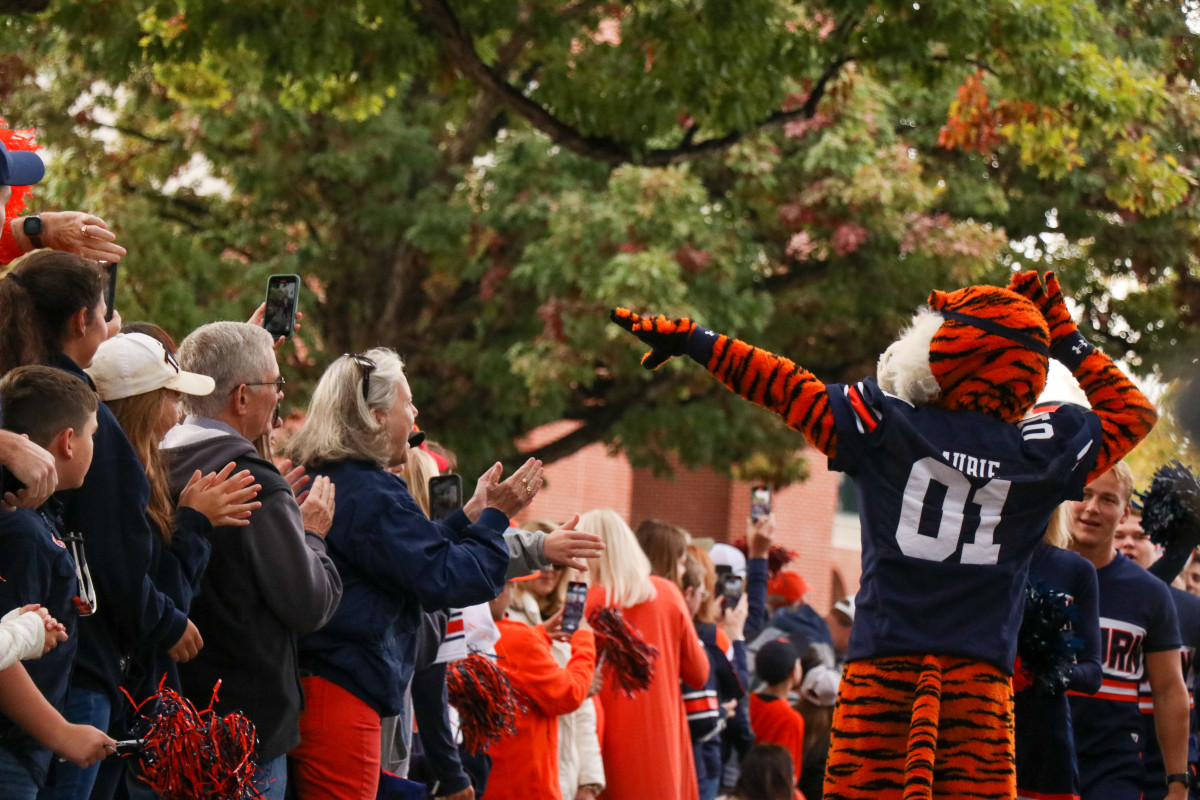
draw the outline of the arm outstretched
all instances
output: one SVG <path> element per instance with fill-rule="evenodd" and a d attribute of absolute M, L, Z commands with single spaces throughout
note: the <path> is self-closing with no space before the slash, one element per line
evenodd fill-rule
<path fill-rule="evenodd" d="M 836 443 L 834 419 L 825 385 L 810 372 L 789 360 L 743 342 L 705 329 L 688 319 L 670 320 L 661 315 L 653 318 L 643 317 L 619 307 L 610 314 L 612 321 L 633 334 L 653 349 L 642 358 L 643 365 L 653 370 L 674 356 L 687 354 L 701 364 L 734 393 L 780 415 L 789 426 L 803 434 L 818 450 L 830 457 L 835 455 Z"/>

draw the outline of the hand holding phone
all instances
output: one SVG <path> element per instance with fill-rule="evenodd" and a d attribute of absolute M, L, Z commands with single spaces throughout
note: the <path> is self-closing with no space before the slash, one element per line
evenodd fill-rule
<path fill-rule="evenodd" d="M 751 488 L 750 512 L 752 521 L 756 523 L 762 519 L 770 515 L 772 510 L 771 493 L 770 487 L 766 485 L 756 485 Z"/>
<path fill-rule="evenodd" d="M 295 329 L 299 295 L 300 277 L 294 274 L 281 274 L 270 276 L 267 287 L 263 325 L 275 340 L 281 337 L 291 339 Z"/>

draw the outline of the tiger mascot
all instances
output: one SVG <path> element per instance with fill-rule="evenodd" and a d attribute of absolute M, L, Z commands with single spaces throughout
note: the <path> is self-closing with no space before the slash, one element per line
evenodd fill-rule
<path fill-rule="evenodd" d="M 861 511 L 862 573 L 846 668 L 840 688 L 825 779 L 826 799 L 1014 798 L 1012 672 L 1029 561 L 1054 509 L 1112 466 L 1149 432 L 1156 419 L 1154 408 L 1113 362 L 1084 339 L 1072 321 L 1054 273 L 1022 272 L 1004 289 L 985 285 L 932 293 L 909 327 L 880 357 L 876 376 L 851 385 L 825 384 L 794 362 L 701 327 L 690 320 L 641 316 L 619 307 L 610 318 L 650 347 L 642 364 L 653 370 L 674 356 L 687 354 L 738 394 L 777 413 L 855 482 Z M 1092 411 L 1069 405 L 1026 416 L 1044 387 L 1050 356 L 1069 368 L 1087 394 Z"/>

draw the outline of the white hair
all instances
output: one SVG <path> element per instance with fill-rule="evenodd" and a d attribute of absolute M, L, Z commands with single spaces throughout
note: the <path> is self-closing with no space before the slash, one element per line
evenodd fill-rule
<path fill-rule="evenodd" d="M 181 342 L 177 356 L 181 369 L 209 376 L 216 382 L 212 393 L 202 396 L 184 394 L 182 404 L 187 412 L 201 417 L 216 418 L 225 410 L 231 392 L 241 384 L 265 380 L 275 362 L 272 336 L 263 327 L 241 322 L 221 321 L 204 325 L 192 332 Z"/>
<path fill-rule="evenodd" d="M 389 413 L 398 397 L 397 383 L 404 374 L 402 359 L 389 348 L 374 348 L 361 354 L 375 364 L 375 369 L 366 368 L 357 363 L 354 356 L 344 354 L 329 366 L 315 388 L 304 424 L 290 439 L 285 447 L 288 457 L 298 464 L 313 465 L 355 459 L 366 460 L 387 467 L 393 450 L 386 424 L 377 422 L 371 410 Z M 368 397 L 363 400 L 364 381 L 369 381 Z"/>
<path fill-rule="evenodd" d="M 909 327 L 903 331 L 898 339 L 890 345 L 880 357 L 877 367 L 877 381 L 881 389 L 914 405 L 926 404 L 935 399 L 941 390 L 930 367 L 930 350 L 934 336 L 945 321 L 941 314 L 927 307 L 922 307 L 917 311 Z"/>
<path fill-rule="evenodd" d="M 615 510 L 603 508 L 587 512 L 581 516 L 576 526 L 577 530 L 595 534 L 601 537 L 605 547 L 598 559 L 589 559 L 589 569 L 592 583 L 605 588 L 605 604 L 619 608 L 631 607 L 656 597 L 656 589 L 650 580 L 651 568 L 649 560 L 638 543 L 634 534 L 625 521 Z"/>

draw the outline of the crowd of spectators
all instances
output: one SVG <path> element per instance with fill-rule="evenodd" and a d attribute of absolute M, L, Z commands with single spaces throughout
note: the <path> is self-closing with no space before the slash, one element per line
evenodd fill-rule
<path fill-rule="evenodd" d="M 775 516 L 748 521 L 745 549 L 700 542 L 669 520 L 642 520 L 635 529 L 613 509 L 592 509 L 567 521 L 515 523 L 544 486 L 543 464 L 532 458 L 506 476 L 499 462 L 480 476 L 460 509 L 431 519 L 429 479 L 454 471 L 453 454 L 413 438 L 419 412 L 399 354 L 382 346 L 335 359 L 318 382 L 302 426 L 275 453 L 272 441 L 285 384 L 260 308 L 250 322 L 212 321 L 176 342 L 153 322 L 127 323 L 105 302 L 105 267 L 126 255 L 102 218 L 73 211 L 0 219 L 0 255 L 11 263 L 0 282 L 0 465 L 4 478 L 0 538 L 0 779 L 0 798 L 154 798 L 135 757 L 116 757 L 117 741 L 137 735 L 130 699 L 151 710 L 164 687 L 205 706 L 214 695 L 217 714 L 239 712 L 256 728 L 254 790 L 267 798 L 366 800 L 380 797 L 716 800 L 821 798 L 833 708 L 854 625 L 855 598 L 838 598 L 824 616 L 809 605 L 803 575 L 770 564 Z M 1088 797 L 1163 796 L 1187 739 L 1193 653 L 1200 639 L 1200 566 L 1157 553 L 1132 515 L 1132 476 L 1117 468 L 1094 481 L 1082 501 L 1069 503 L 1033 559 L 1033 578 L 1071 596 L 1079 608 L 1073 630 L 1083 642 L 1063 693 L 1048 701 L 1017 681 L 1017 781 L 1030 790 Z M 524 703 L 510 732 L 483 750 L 468 750 L 447 690 L 447 672 L 473 652 L 490 656 Z M 613 608 L 655 655 L 647 685 L 632 692 L 607 669 L 589 617 Z M 37 154 L 0 145 L 0 199 L 43 178 Z M 1140 632 L 1136 664 L 1114 665 L 1117 632 Z M 587 584 L 582 617 L 567 625 L 570 585 Z M 1106 706 L 1132 681 L 1142 705 Z M 1082 736 L 1070 719 L 1100 719 Z M 1139 730 L 1132 743 L 1122 738 L 1126 722 Z M 1166 586 L 1182 569 L 1186 590 Z"/>

